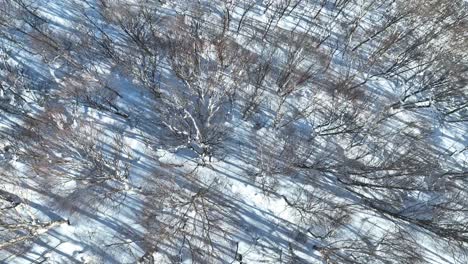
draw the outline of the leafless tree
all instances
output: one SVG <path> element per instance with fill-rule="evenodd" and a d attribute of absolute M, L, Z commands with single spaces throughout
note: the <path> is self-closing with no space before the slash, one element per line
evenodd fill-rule
<path fill-rule="evenodd" d="M 230 118 L 233 106 L 237 96 L 237 90 L 243 75 L 243 65 L 239 65 L 236 59 L 242 58 L 243 50 L 232 40 L 222 38 L 206 39 L 201 35 L 199 21 L 192 21 L 190 25 L 179 19 L 176 30 L 168 41 L 170 44 L 168 61 L 176 77 L 184 89 L 171 89 L 162 93 L 158 110 L 165 126 L 171 130 L 174 134 L 183 138 L 187 145 L 202 157 L 211 159 L 215 147 L 220 144 L 227 131 L 226 123 Z"/>

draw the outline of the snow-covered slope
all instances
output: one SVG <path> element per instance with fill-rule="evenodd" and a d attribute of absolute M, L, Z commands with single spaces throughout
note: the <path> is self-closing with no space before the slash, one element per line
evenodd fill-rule
<path fill-rule="evenodd" d="M 468 263 L 468 219 L 468 170 L 467 4 L 462 1 L 282 0 L 250 1 L 42 0 L 0 1 L 0 165 L 0 263 Z"/>

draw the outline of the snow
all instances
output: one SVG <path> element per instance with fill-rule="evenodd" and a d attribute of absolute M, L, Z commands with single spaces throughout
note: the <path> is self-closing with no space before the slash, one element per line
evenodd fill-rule
<path fill-rule="evenodd" d="M 118 197 L 106 204 L 99 203 L 107 198 L 98 197 L 95 205 L 71 205 L 66 193 L 81 184 L 73 181 L 64 182 L 52 187 L 64 189 L 63 198 L 37 188 L 39 175 L 26 166 L 21 156 L 9 157 L 9 153 L 0 152 L 0 164 L 10 164 L 21 179 L 10 183 L 0 182 L 2 189 L 20 196 L 32 215 L 42 221 L 65 219 L 71 222 L 49 230 L 33 240 L 21 255 L 0 251 L 0 263 L 134 263 L 148 252 L 147 245 L 140 240 L 150 232 L 142 221 L 148 203 L 145 199 L 146 192 L 172 191 L 168 190 L 147 190 L 160 180 L 164 189 L 166 182 L 173 182 L 176 190 L 184 189 L 191 195 L 200 189 L 213 187 L 215 198 L 210 198 L 212 203 L 221 200 L 228 205 L 221 215 L 225 221 L 217 227 L 227 228 L 229 234 L 217 241 L 221 245 L 232 244 L 219 252 L 231 252 L 221 257 L 223 263 L 237 263 L 233 243 L 237 245 L 237 253 L 242 255 L 243 263 L 278 263 L 295 255 L 305 263 L 321 263 L 325 255 L 316 248 L 327 241 L 312 236 L 309 231 L 323 237 L 333 228 L 332 236 L 348 241 L 368 232 L 376 240 L 396 226 L 390 217 L 376 213 L 361 204 L 360 197 L 354 196 L 338 183 L 334 175 L 297 171 L 288 172 L 286 168 L 271 168 L 269 178 L 257 169 L 260 155 L 255 143 L 269 142 L 262 151 L 277 151 L 271 148 L 291 144 L 286 137 L 277 136 L 279 130 L 271 126 L 274 116 L 265 117 L 267 121 L 258 129 L 235 113 L 229 123 L 232 130 L 221 151 L 224 155 L 215 156 L 209 165 L 203 164 L 192 151 L 184 145 L 176 145 L 162 137 L 163 133 L 155 123 L 151 95 L 117 69 L 96 68 L 96 73 L 104 79 L 109 86 L 122 96 L 115 100 L 118 108 L 125 113 L 133 113 L 128 119 L 86 106 L 77 106 L 72 115 L 81 117 L 83 123 L 91 122 L 86 131 L 74 131 L 85 138 L 95 132 L 101 135 L 99 146 L 112 153 L 112 140 L 121 136 L 123 145 L 121 167 L 129 166 L 129 176 L 123 181 L 125 186 Z M 439 126 L 431 108 L 423 113 L 391 109 L 389 115 L 395 116 L 394 121 L 388 123 L 388 147 L 399 147 L 398 139 L 404 132 L 424 138 L 426 129 L 431 129 L 430 141 L 442 151 L 441 159 L 447 159 L 454 169 L 466 169 L 468 161 L 468 138 L 466 123 L 449 123 Z M 322 226 L 318 223 L 311 227 L 301 221 L 300 212 L 291 206 L 300 190 L 317 200 L 318 194 L 324 194 L 325 202 L 346 204 L 346 209 L 352 212 L 352 217 L 346 224 L 336 227 Z M 421 228 L 414 227 L 414 237 L 422 246 L 425 260 L 432 263 L 453 263 L 461 260 L 455 259 L 449 245 Z M 52 21 L 56 30 L 73 30 L 75 12 L 71 1 L 45 1 L 40 10 L 44 17 Z M 369 93 L 381 100 L 373 106 L 375 111 L 383 110 L 399 94 L 398 85 L 382 77 L 373 77 L 369 82 Z M 179 255 L 178 263 L 188 264 L 195 262 L 187 246 L 168 254 L 156 249 L 150 254 L 156 263 L 170 263 L 169 255 Z M 303 106 L 309 96 L 316 95 L 317 104 L 332 105 L 332 96 L 324 92 L 315 93 L 307 89 L 299 95 L 288 97 L 287 105 Z M 341 152 L 344 157 L 359 156 L 359 149 L 345 150 L 339 148 L 346 138 L 327 143 L 323 136 L 319 141 L 317 153 Z M 61 71 L 62 63 L 51 63 L 45 71 L 39 67 L 38 72 L 45 73 L 59 86 L 65 84 Z M 59 131 L 66 131 L 69 120 L 67 115 L 59 114 L 51 117 Z M 169 1 L 160 7 L 167 13 L 184 10 L 184 3 Z M 279 26 L 284 29 L 292 29 L 301 17 L 291 15 L 284 18 Z M 256 7 L 251 11 L 258 23 L 267 23 L 269 16 Z M 424 114 L 430 127 L 407 127 L 406 124 L 420 120 Z M 13 118 L 0 121 L 0 131 L 21 120 Z M 45 108 L 35 104 L 32 93 L 27 102 L 39 115 Z M 309 124 L 299 124 L 300 131 L 310 131 L 316 129 Z M 192 209 L 184 217 L 195 220 L 199 211 Z M 72 163 L 72 159 L 55 152 L 55 157 Z M 270 109 L 278 109 L 278 102 L 268 99 Z M 431 200 L 430 195 L 422 193 L 416 200 Z M 190 187 L 186 179 L 193 174 L 195 185 Z M 233 15 L 239 18 L 243 8 L 237 7 Z M 282 166 L 277 159 L 266 167 Z M 366 198 L 379 197 L 379 193 L 367 193 Z M 379 157 L 382 161 L 387 154 L 383 148 Z M 307 177 L 316 177 L 315 186 L 311 182 Z M 381 117 L 369 113 L 369 117 L 376 120 Z M 195 117 L 185 110 L 195 125 Z M 36 63 L 41 64 L 40 58 L 31 57 Z M 302 194 L 298 200 L 306 199 L 308 195 Z M 160 247 L 172 248 L 169 242 Z M 315 120 L 320 123 L 320 117 L 308 117 Z M 299 6 L 295 12 L 305 12 Z M 167 80 L 169 86 L 177 81 Z M 198 138 L 202 134 L 196 126 Z M 319 133 L 332 126 L 324 126 Z M 73 120 L 73 129 L 79 125 Z M 76 199 L 81 202 L 82 192 Z M 269 189 L 261 185 L 275 186 Z M 243 37 L 239 36 L 238 41 L 242 43 Z M 293 112 L 285 110 L 289 116 Z M 300 235 L 304 241 L 298 242 Z M 1 141 L 0 148 L 5 149 Z M 371 18 L 377 21 L 378 16 Z"/>

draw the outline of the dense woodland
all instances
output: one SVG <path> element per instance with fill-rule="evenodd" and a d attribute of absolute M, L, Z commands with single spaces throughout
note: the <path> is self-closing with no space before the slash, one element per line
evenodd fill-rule
<path fill-rule="evenodd" d="M 195 1 L 133 0 L 0 0 L 0 263 L 8 263 L 428 263 L 468 263 L 468 2 L 463 0 L 202 0 Z"/>

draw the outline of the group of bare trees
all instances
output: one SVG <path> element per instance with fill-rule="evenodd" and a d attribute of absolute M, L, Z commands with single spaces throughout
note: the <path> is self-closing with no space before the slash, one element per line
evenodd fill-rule
<path fill-rule="evenodd" d="M 67 5 L 73 15 L 73 29 L 61 26 L 47 15 L 41 5 L 29 0 L 0 0 L 0 114 L 9 120 L 9 130 L 1 128 L 0 137 L 3 157 L 14 155 L 24 166 L 36 188 L 60 198 L 63 207 L 76 211 L 110 205 L 121 205 L 132 191 L 144 201 L 141 225 L 148 231 L 141 239 L 148 254 L 167 252 L 167 260 L 176 263 L 188 257 L 195 263 L 223 262 L 227 256 L 235 263 L 241 263 L 226 216 L 233 207 L 222 194 L 223 184 L 202 174 L 228 154 L 232 137 L 252 148 L 231 154 L 251 162 L 250 182 L 261 189 L 263 194 L 283 200 L 298 222 L 303 245 L 315 240 L 314 247 L 327 263 L 414 263 L 424 261 L 423 249 L 413 233 L 422 229 L 452 245 L 464 248 L 468 242 L 466 209 L 468 205 L 466 164 L 448 154 L 434 139 L 434 130 L 443 125 L 466 125 L 468 114 L 468 74 L 467 47 L 468 7 L 465 1 L 338 0 L 198 1 L 128 1 L 122 0 L 72 1 Z M 164 138 L 176 149 L 189 150 L 196 159 L 197 169 L 188 172 L 177 166 L 166 166 L 153 157 L 152 183 L 137 187 L 132 181 L 132 151 L 125 141 L 125 127 L 100 123 L 94 116 L 102 114 L 125 123 L 143 124 L 150 153 L 156 153 L 158 140 Z M 27 210 L 27 202 L 7 192 L 0 192 L 0 250 L 34 238 L 66 220 L 37 221 Z M 345 233 L 356 210 L 379 214 L 394 224 L 383 235 L 375 236 L 370 229 L 350 238 Z M 149 105 L 144 115 L 125 104 L 131 90 Z M 115 85 L 116 74 L 132 85 L 123 90 Z M 234 135 L 239 123 L 252 135 L 248 137 Z M 285 182 L 299 182 L 290 193 L 284 190 Z M 18 174 L 2 169 L 8 180 Z M 294 260 L 294 245 L 290 245 L 288 256 Z"/>

